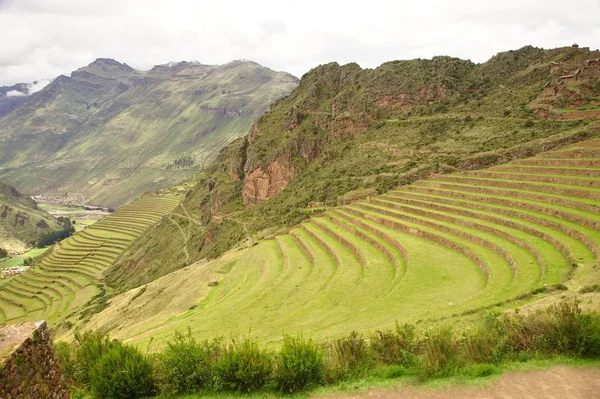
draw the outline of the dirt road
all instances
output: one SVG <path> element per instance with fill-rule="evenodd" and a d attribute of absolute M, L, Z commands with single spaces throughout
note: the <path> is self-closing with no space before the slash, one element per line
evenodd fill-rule
<path fill-rule="evenodd" d="M 362 395 L 336 395 L 326 397 L 333 399 L 348 399 L 363 398 L 386 399 L 600 399 L 600 368 L 572 368 L 560 366 L 544 370 L 512 373 L 502 375 L 498 380 L 485 387 L 454 387 L 443 390 L 424 389 L 412 387 L 394 391 L 374 390 Z"/>

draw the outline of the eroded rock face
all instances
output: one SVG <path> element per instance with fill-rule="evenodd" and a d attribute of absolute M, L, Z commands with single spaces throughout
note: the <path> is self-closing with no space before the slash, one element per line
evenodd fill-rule
<path fill-rule="evenodd" d="M 282 160 L 275 160 L 269 164 L 266 170 L 260 167 L 246 174 L 242 194 L 245 206 L 251 206 L 268 199 L 272 198 L 285 189 L 295 176 L 294 168 L 286 161 Z"/>

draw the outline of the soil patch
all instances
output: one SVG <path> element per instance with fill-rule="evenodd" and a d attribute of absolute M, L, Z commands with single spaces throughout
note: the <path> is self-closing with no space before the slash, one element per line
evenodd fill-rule
<path fill-rule="evenodd" d="M 600 368 L 571 368 L 563 366 L 557 366 L 545 370 L 510 373 L 502 375 L 498 380 L 485 387 L 452 387 L 445 389 L 427 389 L 415 387 L 406 387 L 396 391 L 374 390 L 362 394 L 352 395 L 339 395 L 327 396 L 327 398 L 343 399 L 366 398 L 389 399 L 525 399 L 588 399 L 600 397 Z"/>

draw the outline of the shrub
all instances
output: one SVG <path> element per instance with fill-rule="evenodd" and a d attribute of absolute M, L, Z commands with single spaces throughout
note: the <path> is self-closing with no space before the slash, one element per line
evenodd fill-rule
<path fill-rule="evenodd" d="M 115 346 L 103 355 L 100 359 L 96 367 L 91 371 L 91 389 L 95 397 L 99 399 L 132 399 L 150 396 L 153 392 L 152 368 L 150 363 L 147 358 L 134 347 L 130 346 Z"/>
<path fill-rule="evenodd" d="M 310 385 L 319 384 L 323 379 L 325 369 L 322 350 L 311 340 L 305 340 L 301 337 L 297 337 L 285 336 L 283 344 L 278 357 L 276 373 L 276 382 L 279 389 L 284 392 L 292 392 L 300 390 Z"/>
<path fill-rule="evenodd" d="M 74 382 L 75 368 L 75 359 L 73 347 L 65 342 L 61 341 L 55 343 L 54 348 L 55 355 L 64 377 L 68 382 Z"/>
<path fill-rule="evenodd" d="M 3 248 L 0 247 L 0 259 L 6 258 L 8 256 L 8 252 Z"/>
<path fill-rule="evenodd" d="M 549 348 L 554 348 L 560 353 L 588 357 L 595 357 L 600 356 L 600 315 L 594 313 L 584 314 L 579 306 L 577 302 L 564 302 L 552 306 L 548 311 L 550 315 L 550 324 L 546 339 Z"/>
<path fill-rule="evenodd" d="M 506 326 L 507 336 L 514 351 L 545 354 L 558 354 L 591 357 L 600 357 L 600 315 L 594 312 L 590 313 L 583 313 L 577 302 L 569 302 L 565 301 L 529 315 L 523 315 L 517 314 L 511 317 L 507 317 L 503 320 Z"/>
<path fill-rule="evenodd" d="M 213 342 L 198 343 L 191 335 L 191 330 L 185 335 L 176 331 L 174 342 L 169 342 L 165 350 L 158 357 L 157 375 L 161 392 L 167 394 L 176 394 L 196 391 L 206 387 L 210 384 L 212 376 L 211 369 L 211 363 L 217 355 L 219 350 L 219 345 L 217 341 Z"/>
<path fill-rule="evenodd" d="M 335 340 L 327 345 L 327 381 L 335 381 L 361 375 L 370 368 L 370 359 L 368 351 L 368 347 L 364 337 L 360 334 L 356 332 L 352 332 L 349 336 Z"/>
<path fill-rule="evenodd" d="M 271 376 L 273 371 L 272 355 L 260 349 L 257 343 L 246 338 L 242 343 L 232 342 L 224 348 L 218 360 L 213 366 L 217 387 L 245 392 L 248 392 L 262 388 Z"/>
<path fill-rule="evenodd" d="M 584 286 L 584 287 L 580 289 L 580 293 L 585 294 L 583 293 L 600 292 L 600 284 L 596 284 L 594 285 Z"/>
<path fill-rule="evenodd" d="M 72 375 L 66 375 L 67 377 L 84 386 L 88 386 L 91 380 L 91 372 L 95 367 L 103 355 L 114 348 L 120 346 L 119 342 L 111 340 L 107 334 L 99 332 L 86 332 L 82 334 L 75 332 L 75 341 L 71 349 L 72 363 L 68 364 L 62 364 L 64 370 Z M 65 353 L 63 358 L 66 362 L 69 359 Z"/>
<path fill-rule="evenodd" d="M 370 348 L 376 360 L 385 364 L 395 364 L 407 367 L 414 365 L 416 358 L 414 354 L 416 338 L 415 327 L 408 324 L 401 325 L 397 325 L 395 331 L 379 331 L 371 339 L 370 344 Z"/>
<path fill-rule="evenodd" d="M 462 354 L 465 360 L 476 363 L 498 364 L 504 359 L 509 349 L 507 345 L 507 340 L 504 326 L 495 315 L 489 315 L 483 326 L 465 335 L 462 345 Z"/>
<path fill-rule="evenodd" d="M 423 348 L 423 353 L 418 364 L 418 370 L 420 378 L 439 377 L 444 377 L 452 374 L 459 368 L 459 357 L 457 347 L 452 329 L 444 327 L 427 334 Z"/>

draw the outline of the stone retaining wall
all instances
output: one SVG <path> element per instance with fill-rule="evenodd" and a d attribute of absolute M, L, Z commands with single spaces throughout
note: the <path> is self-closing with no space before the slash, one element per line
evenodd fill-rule
<path fill-rule="evenodd" d="M 61 373 L 59 365 L 55 357 L 50 333 L 44 321 L 40 322 L 6 326 L 0 328 L 0 398 L 5 399 L 66 399 L 71 398 Z"/>

